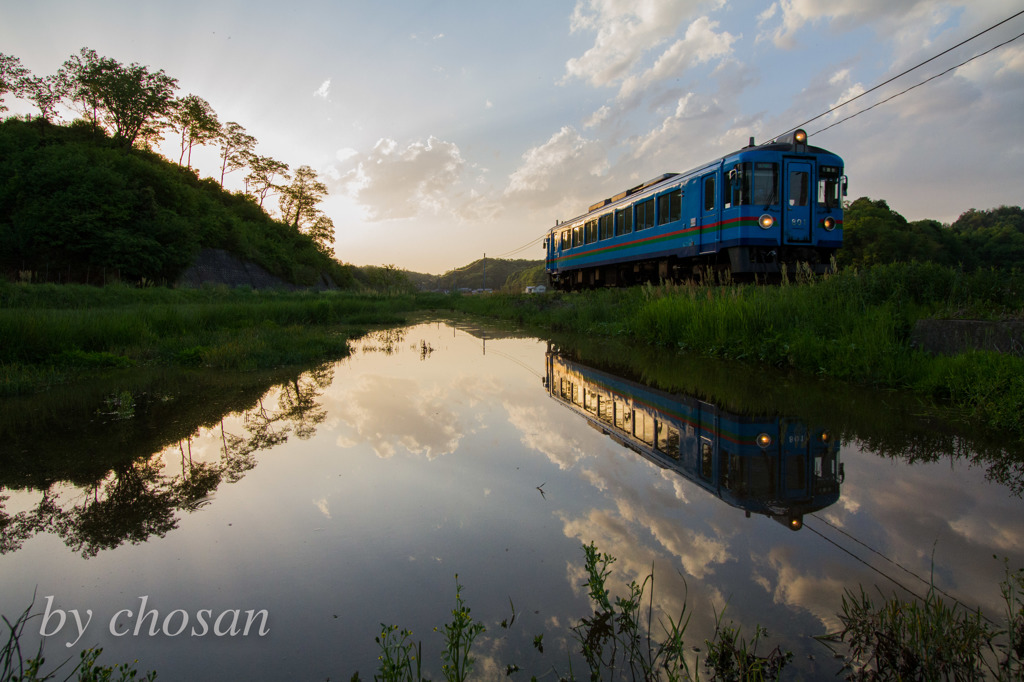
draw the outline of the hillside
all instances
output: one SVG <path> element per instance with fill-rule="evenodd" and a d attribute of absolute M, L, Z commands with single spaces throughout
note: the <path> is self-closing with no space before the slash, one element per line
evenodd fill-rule
<path fill-rule="evenodd" d="M 318 249 L 313 240 L 293 227 L 273 219 L 248 196 L 226 192 L 212 179 L 199 179 L 195 173 L 146 150 L 124 148 L 88 124 L 54 125 L 38 118 L 30 122 L 10 118 L 0 123 L 0 270 L 0 276 L 12 280 L 105 284 L 116 280 L 136 284 L 173 284 L 204 249 L 220 249 L 257 264 L 272 275 L 298 286 L 315 285 L 325 277 L 345 288 L 353 283 L 349 269 Z"/>
<path fill-rule="evenodd" d="M 542 260 L 533 260 L 519 259 L 511 260 L 488 258 L 476 260 L 465 266 L 437 275 L 408 272 L 409 278 L 417 288 L 425 290 L 489 289 L 507 291 L 513 293 L 522 292 L 525 287 L 540 284 L 547 284 Z"/>

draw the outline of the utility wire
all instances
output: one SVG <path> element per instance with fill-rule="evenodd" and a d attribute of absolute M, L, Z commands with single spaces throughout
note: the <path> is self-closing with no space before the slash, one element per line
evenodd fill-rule
<path fill-rule="evenodd" d="M 996 28 L 1024 14 L 1024 10 L 1023 10 L 999 22 L 988 28 L 983 30 L 936 55 L 914 66 L 863 92 L 845 101 L 838 104 L 824 112 L 796 126 L 776 137 L 780 137 L 799 128 L 805 127 L 808 124 L 823 117 L 856 100 L 866 95 L 879 89 L 903 76 L 908 74 L 917 69 L 945 55 L 954 50 Z M 953 68 L 957 68 L 968 62 L 964 62 Z M 1007 43 L 1003 43 L 995 47 L 1000 47 Z M 1017 38 L 1015 38 L 1005 42 L 1011 42 Z M 993 50 L 990 50 L 981 54 L 986 54 Z M 946 74 L 949 70 L 942 72 Z M 931 80 L 935 78 L 934 76 L 933 78 L 927 80 Z M 837 125 L 838 123 L 832 125 Z M 816 132 L 821 132 L 820 130 Z"/>
<path fill-rule="evenodd" d="M 891 100 L 944 75 L 978 58 L 986 55 L 995 50 L 1023 37 L 1024 37 L 1024 32 L 1014 37 L 964 61 L 904 90 L 878 102 L 860 111 L 850 115 L 833 123 L 828 126 L 808 135 L 809 137 L 822 132 L 853 118 Z"/>
<path fill-rule="evenodd" d="M 944 590 L 934 585 L 933 581 L 929 581 L 873 548 L 844 530 L 831 523 L 817 514 L 811 514 L 816 519 L 824 523 L 851 540 L 928 586 L 930 590 L 935 590 L 960 605 L 969 612 L 974 612 L 971 608 L 955 597 Z M 881 570 L 829 538 L 825 537 L 822 533 L 805 523 L 804 527 L 874 571 L 881 575 L 915 597 L 920 601 L 925 601 L 925 599 L 890 575 Z M 982 617 L 989 621 L 994 622 L 987 616 L 982 613 Z"/>

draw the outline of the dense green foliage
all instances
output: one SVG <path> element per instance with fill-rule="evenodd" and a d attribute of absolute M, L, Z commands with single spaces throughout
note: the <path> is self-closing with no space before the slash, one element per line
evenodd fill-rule
<path fill-rule="evenodd" d="M 1024 268 L 1024 209 L 1018 206 L 1006 206 L 982 211 L 970 209 L 948 227 L 934 220 L 921 220 L 910 222 L 889 207 L 885 201 L 862 197 L 849 204 L 844 213 L 844 245 L 837 254 L 837 263 L 841 266 L 861 267 L 900 262 L 928 262 L 971 270 L 993 267 L 1003 269 Z"/>
<path fill-rule="evenodd" d="M 173 283 L 203 247 L 227 249 L 295 285 L 314 285 L 324 272 L 342 287 L 352 281 L 347 269 L 319 250 L 313 240 L 293 227 L 271 219 L 250 197 L 225 192 L 212 179 L 200 180 L 194 172 L 176 165 L 148 151 L 125 148 L 85 123 L 56 127 L 39 118 L 31 122 L 10 119 L 0 123 L 0 245 L 0 275 L 12 280 L 106 283 L 111 281 Z"/>

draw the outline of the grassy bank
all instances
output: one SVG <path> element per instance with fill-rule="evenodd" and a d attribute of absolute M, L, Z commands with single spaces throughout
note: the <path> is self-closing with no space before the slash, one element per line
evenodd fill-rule
<path fill-rule="evenodd" d="M 628 290 L 600 290 L 572 295 L 467 297 L 457 302 L 459 310 L 544 328 L 596 336 L 621 336 L 667 349 L 781 367 L 844 382 L 913 391 L 943 404 L 961 408 L 969 418 L 1024 442 L 1024 357 L 986 352 L 971 352 L 950 357 L 934 356 L 911 346 L 911 332 L 916 320 L 929 317 L 1020 318 L 1024 313 L 1024 274 L 987 271 L 966 274 L 939 266 L 910 264 L 878 267 L 862 272 L 848 270 L 828 278 L 778 286 L 703 284 L 636 287 Z"/>
<path fill-rule="evenodd" d="M 105 369 L 138 366 L 194 366 L 246 370 L 307 363 L 348 354 L 347 339 L 363 334 L 369 326 L 402 324 L 405 320 L 404 313 L 416 307 L 410 297 L 381 298 L 340 293 L 288 293 L 219 288 L 184 290 L 45 285 L 3 285 L 0 294 L 0 395 L 15 395 L 74 380 Z"/>

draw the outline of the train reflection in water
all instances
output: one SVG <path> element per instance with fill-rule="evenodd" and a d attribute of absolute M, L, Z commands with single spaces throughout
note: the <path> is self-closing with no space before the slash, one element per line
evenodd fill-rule
<path fill-rule="evenodd" d="M 728 503 L 747 512 L 765 515 L 796 531 L 803 527 L 803 516 L 837 502 L 844 471 L 839 459 L 839 442 L 826 429 L 810 428 L 799 420 L 777 417 L 752 417 L 732 413 L 693 397 L 668 393 L 580 364 L 549 347 L 546 357 L 546 384 L 550 396 L 587 420 L 590 424 L 614 440 L 663 468 L 671 469 Z"/>

